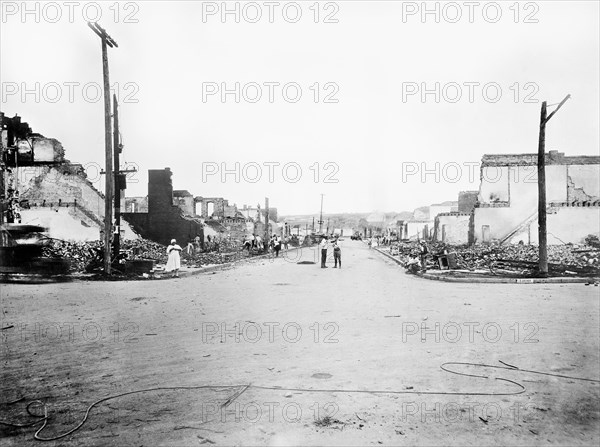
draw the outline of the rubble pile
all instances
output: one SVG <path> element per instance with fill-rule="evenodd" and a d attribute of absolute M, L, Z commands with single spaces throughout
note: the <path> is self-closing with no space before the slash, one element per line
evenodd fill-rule
<path fill-rule="evenodd" d="M 103 252 L 103 245 L 100 241 L 82 242 L 72 242 L 56 239 L 48 239 L 43 251 L 44 256 L 52 258 L 59 258 L 69 261 L 71 273 L 91 271 L 102 266 Z M 232 244 L 224 243 L 217 247 L 212 247 L 213 251 L 206 251 L 188 254 L 185 246 L 181 252 L 182 264 L 197 267 L 213 264 L 220 264 L 232 262 L 241 258 L 249 257 L 248 255 Z M 127 260 L 154 260 L 158 264 L 166 264 L 168 257 L 165 246 L 155 242 L 143 239 L 127 240 L 121 242 L 121 253 L 126 255 Z"/>
<path fill-rule="evenodd" d="M 428 268 L 439 269 L 439 265 L 436 261 L 437 256 L 447 253 L 453 253 L 455 256 L 457 268 L 471 270 L 486 270 L 501 265 L 505 270 L 513 265 L 515 270 L 532 269 L 538 261 L 538 246 L 520 244 L 512 245 L 501 245 L 497 244 L 466 246 L 451 246 L 436 242 L 428 242 L 429 253 L 428 258 Z M 558 246 L 554 245 L 548 246 L 548 258 L 551 270 L 558 274 L 566 272 L 600 275 L 600 247 L 567 244 Z M 417 242 L 399 242 L 389 247 L 381 247 L 400 259 L 401 263 L 406 266 L 412 258 L 419 257 L 419 247 Z"/>
<path fill-rule="evenodd" d="M 182 264 L 194 267 L 199 267 L 208 265 L 229 263 L 248 256 L 246 254 L 241 252 L 240 250 L 232 252 L 222 252 L 218 251 L 204 252 L 189 254 L 184 250 L 181 256 L 182 260 Z"/>
<path fill-rule="evenodd" d="M 100 241 L 84 242 L 71 242 L 55 239 L 49 239 L 43 250 L 43 255 L 47 257 L 64 259 L 70 263 L 70 272 L 83 272 L 89 264 L 99 256 L 102 256 L 102 245 Z"/>
<path fill-rule="evenodd" d="M 166 252 L 166 246 L 155 242 L 143 239 L 139 239 L 135 240 L 126 240 L 121 243 L 121 250 L 127 252 L 127 259 L 133 260 L 146 259 L 154 260 L 159 263 L 166 263 L 168 256 Z"/>
<path fill-rule="evenodd" d="M 456 250 L 457 263 L 461 268 L 472 269 L 489 268 L 494 262 L 507 261 L 517 261 L 523 263 L 537 263 L 539 259 L 537 246 L 529 245 L 477 245 L 472 247 L 463 247 Z M 600 270 L 600 250 L 587 247 L 584 248 L 571 245 L 548 246 L 548 259 L 549 263 L 568 268 L 586 269 L 590 267 Z"/>
<path fill-rule="evenodd" d="M 210 242 L 205 243 L 205 251 L 210 252 L 218 252 L 225 253 L 234 252 L 240 249 L 242 242 L 234 240 L 224 238 L 222 239 L 217 239 Z"/>

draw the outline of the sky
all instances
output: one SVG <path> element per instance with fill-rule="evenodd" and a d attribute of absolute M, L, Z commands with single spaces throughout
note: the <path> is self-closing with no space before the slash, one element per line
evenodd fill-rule
<path fill-rule="evenodd" d="M 400 1 L 272 2 L 1 2 L 0 28 L 0 108 L 7 116 L 20 115 L 37 132 L 62 142 L 69 160 L 83 164 L 90 179 L 100 191 L 105 187 L 97 171 L 104 166 L 104 113 L 100 40 L 86 24 L 96 20 L 119 45 L 108 50 L 111 86 L 119 98 L 123 168 L 138 168 L 130 175 L 126 196 L 146 196 L 148 169 L 171 168 L 174 189 L 186 189 L 196 196 L 228 198 L 230 204 L 255 206 L 267 197 L 280 214 L 318 214 L 322 193 L 324 213 L 412 210 L 420 206 L 457 199 L 459 191 L 479 189 L 479 162 L 484 154 L 537 152 L 541 101 L 548 101 L 550 111 L 569 93 L 571 98 L 547 125 L 546 148 L 572 155 L 599 155 L 599 35 L 599 3 L 595 1 L 483 2 L 404 2 Z"/>

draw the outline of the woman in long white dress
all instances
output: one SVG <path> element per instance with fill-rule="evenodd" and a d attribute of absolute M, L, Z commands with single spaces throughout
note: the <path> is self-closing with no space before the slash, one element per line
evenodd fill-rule
<path fill-rule="evenodd" d="M 166 272 L 173 272 L 173 277 L 179 277 L 178 272 L 180 268 L 180 257 L 181 247 L 177 244 L 175 239 L 172 239 L 170 244 L 167 248 L 168 260 L 166 267 Z"/>

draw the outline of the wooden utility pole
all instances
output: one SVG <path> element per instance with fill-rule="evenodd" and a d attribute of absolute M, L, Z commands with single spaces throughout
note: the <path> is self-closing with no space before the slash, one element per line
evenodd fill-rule
<path fill-rule="evenodd" d="M 270 238 L 269 229 L 269 197 L 265 198 L 265 245 L 266 247 Z"/>
<path fill-rule="evenodd" d="M 538 151 L 537 175 L 538 173 L 538 232 L 539 254 L 539 264 L 538 269 L 539 276 L 544 277 L 548 275 L 547 242 L 546 209 L 545 165 L 545 127 L 547 116 L 547 104 L 545 100 L 541 107 Z"/>
<path fill-rule="evenodd" d="M 112 201 L 114 188 L 113 181 L 114 177 L 111 175 L 113 171 L 112 137 L 110 93 L 109 70 L 108 62 L 107 47 L 118 47 L 117 43 L 107 34 L 105 30 L 96 23 L 92 23 L 88 22 L 88 26 L 101 38 L 104 90 L 105 126 L 105 203 L 104 230 L 104 270 L 105 274 L 111 274 L 111 243 L 113 208 Z"/>
<path fill-rule="evenodd" d="M 547 233 L 546 202 L 545 167 L 545 136 L 546 124 L 570 97 L 568 94 L 559 104 L 555 110 L 547 117 L 547 104 L 545 100 L 541 107 L 539 136 L 537 172 L 538 176 L 538 231 L 539 253 L 539 260 L 538 273 L 540 277 L 548 277 Z"/>
<path fill-rule="evenodd" d="M 323 216 L 322 217 L 323 203 L 323 198 L 324 194 L 321 194 L 321 205 L 320 210 L 319 227 L 319 233 L 321 234 L 322 232 Z"/>
<path fill-rule="evenodd" d="M 120 168 L 120 159 L 119 155 L 121 150 L 119 135 L 118 106 L 116 95 L 113 95 L 113 105 L 114 137 L 113 142 L 114 164 L 114 178 L 113 182 L 114 186 L 114 199 L 115 231 L 113 243 L 113 251 L 115 258 L 119 256 L 120 252 L 120 224 L 121 188 L 120 175 L 121 177 Z"/>

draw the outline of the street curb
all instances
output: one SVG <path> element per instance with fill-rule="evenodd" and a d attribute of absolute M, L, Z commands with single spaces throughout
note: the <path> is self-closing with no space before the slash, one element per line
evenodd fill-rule
<path fill-rule="evenodd" d="M 588 284 L 596 282 L 600 279 L 596 278 L 567 278 L 561 277 L 539 278 L 468 278 L 446 277 L 442 277 L 426 273 L 417 273 L 417 275 L 425 279 L 447 282 L 464 283 L 470 283 L 523 284 L 540 284 L 547 283 L 551 284 L 562 283 L 568 283 L 572 284 L 577 283 L 583 283 Z"/>
<path fill-rule="evenodd" d="M 476 278 L 444 277 L 428 273 L 422 273 L 420 272 L 415 275 L 424 279 L 444 282 L 465 283 L 474 283 L 519 284 L 561 283 L 591 283 L 598 282 L 599 278 L 592 277 L 590 278 L 583 278 L 579 277 L 575 278 L 556 277 L 544 278 Z M 376 251 L 394 261 L 399 265 L 401 265 L 400 260 L 387 253 L 375 248 Z"/>

